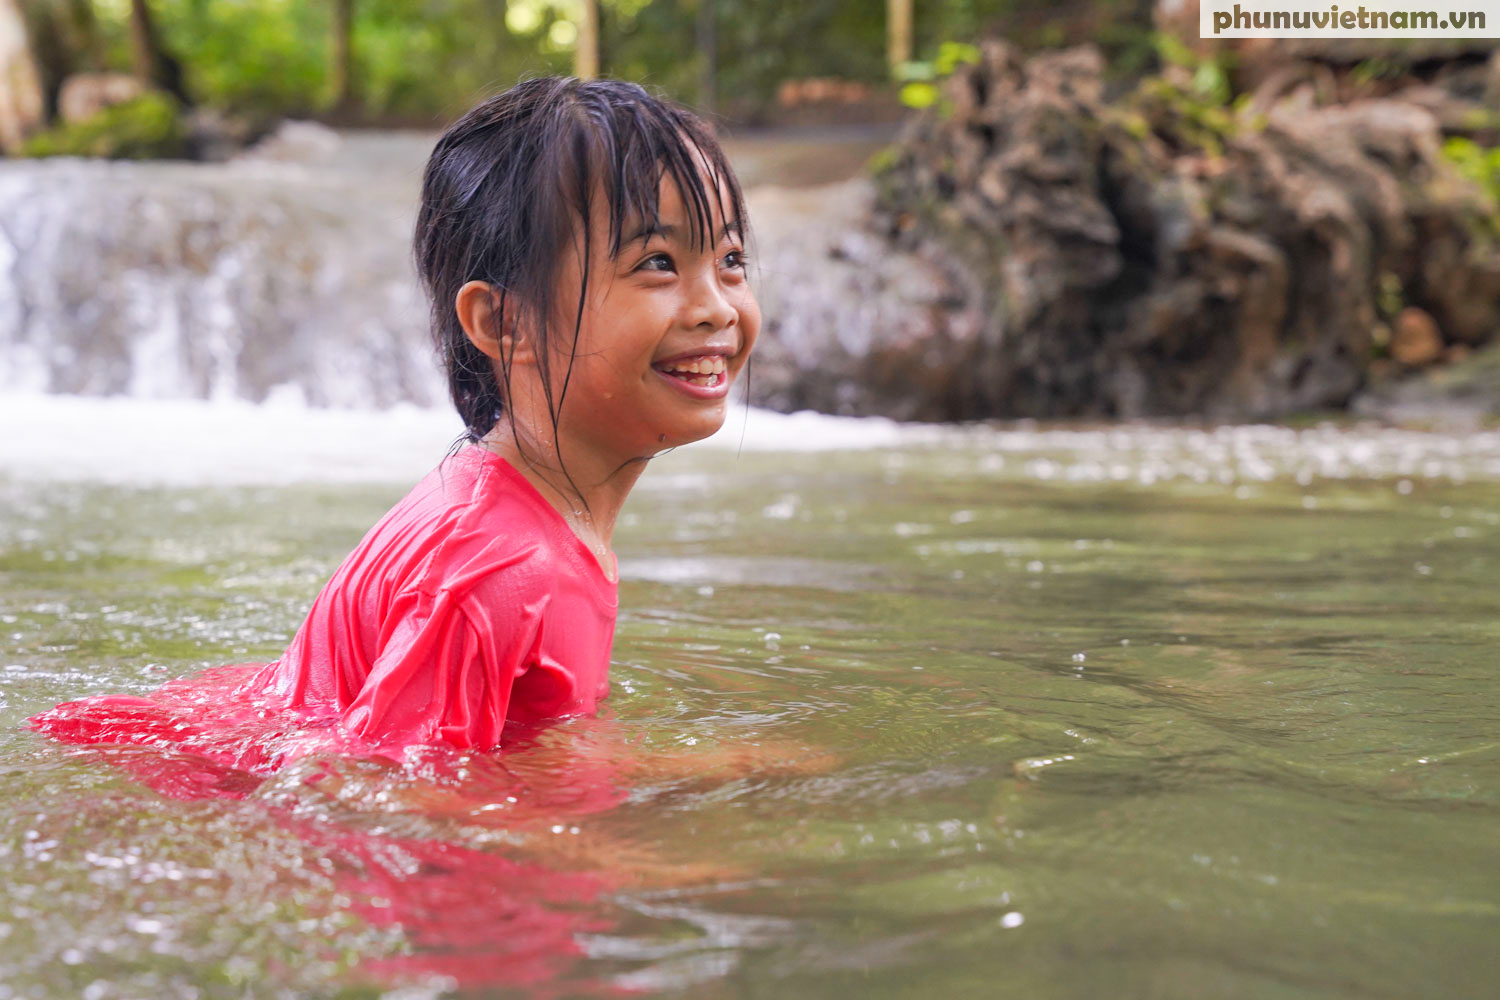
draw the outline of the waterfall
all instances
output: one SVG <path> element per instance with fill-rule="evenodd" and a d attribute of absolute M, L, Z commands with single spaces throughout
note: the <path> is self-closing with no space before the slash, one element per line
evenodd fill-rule
<path fill-rule="evenodd" d="M 108 162 L 68 159 L 0 163 L 0 390 L 141 398 L 300 399 L 318 407 L 383 407 L 400 402 L 441 405 L 446 393 L 427 335 L 427 312 L 409 256 L 421 165 L 432 138 L 397 135 L 340 138 L 313 125 L 282 132 L 263 153 L 222 164 Z"/>
<path fill-rule="evenodd" d="M 436 138 L 431 133 L 337 132 L 316 125 L 291 122 L 250 152 L 224 164 L 63 159 L 0 162 L 0 393 L 292 403 L 340 409 L 384 409 L 402 403 L 448 410 L 446 385 L 428 338 L 428 313 L 410 258 L 411 233 L 425 161 Z M 866 359 L 898 374 L 911 366 L 880 360 L 931 337 L 936 308 L 952 291 L 930 262 L 896 251 L 862 226 L 874 188 L 862 177 L 815 186 L 778 186 L 768 181 L 797 144 L 784 141 L 730 148 L 746 187 L 752 225 L 752 279 L 765 320 L 756 352 L 752 402 L 786 411 L 812 407 L 831 412 L 882 412 L 859 395 L 871 380 Z M 849 150 L 873 148 L 873 138 L 846 138 Z M 887 409 L 898 417 L 912 416 L 901 397 Z M 823 153 L 836 139 L 820 133 L 815 143 Z M 845 150 L 845 173 L 859 158 Z"/>

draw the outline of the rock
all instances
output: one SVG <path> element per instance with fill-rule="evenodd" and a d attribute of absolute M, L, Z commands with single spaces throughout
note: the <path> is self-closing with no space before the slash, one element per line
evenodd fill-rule
<path fill-rule="evenodd" d="M 229 112 L 200 105 L 189 110 L 185 117 L 188 146 L 193 159 L 211 162 L 222 162 L 230 159 L 264 138 L 272 130 L 272 124 L 253 115 Z"/>
<path fill-rule="evenodd" d="M 239 155 L 243 159 L 295 163 L 307 165 L 325 163 L 338 154 L 342 145 L 339 134 L 333 129 L 314 121 L 288 120 L 282 122 L 271 132 Z"/>
<path fill-rule="evenodd" d="M 765 241 L 775 270 L 765 348 L 768 376 L 757 397 L 769 405 L 930 420 L 1026 417 L 1201 415 L 1221 419 L 1264 419 L 1299 411 L 1344 407 L 1365 382 L 1382 305 L 1391 287 L 1453 340 L 1479 344 L 1500 326 L 1500 250 L 1481 224 L 1496 208 L 1445 163 L 1439 122 L 1431 107 L 1386 97 L 1330 107 L 1272 102 L 1259 113 L 1208 104 L 1164 78 L 1150 78 L 1116 104 L 1104 103 L 1101 57 L 1088 47 L 1024 57 L 1004 41 L 986 39 L 978 66 L 963 66 L 943 84 L 947 107 L 913 117 L 878 171 L 868 209 L 855 208 L 856 188 L 824 190 L 824 197 L 841 205 Z"/>
<path fill-rule="evenodd" d="M 866 227 L 876 193 L 868 180 L 859 178 L 831 185 L 795 189 L 761 186 L 746 193 L 756 238 L 752 251 L 763 262 L 752 275 L 765 323 L 748 378 L 750 397 L 756 404 L 784 411 L 811 409 L 844 414 L 880 413 L 903 420 L 951 420 L 955 412 L 978 416 L 981 410 L 957 398 L 952 372 L 955 360 L 971 353 L 983 318 L 970 303 L 980 302 L 981 289 L 961 284 L 968 279 L 941 260 L 891 249 L 884 238 Z"/>
<path fill-rule="evenodd" d="M 146 89 L 135 77 L 120 73 L 80 73 L 66 77 L 60 89 L 58 99 L 58 115 L 63 122 L 74 123 L 93 117 L 106 108 L 131 101 L 145 94 Z"/>
<path fill-rule="evenodd" d="M 1428 368 L 1419 373 L 1377 381 L 1355 399 L 1351 408 L 1357 415 L 1398 423 L 1415 423 L 1456 427 L 1468 427 L 1500 418 L 1500 343 L 1495 343 L 1447 366 Z"/>
<path fill-rule="evenodd" d="M 1417 307 L 1406 307 L 1396 317 L 1390 346 L 1391 356 L 1401 364 L 1411 367 L 1418 367 L 1432 363 L 1442 357 L 1444 344 L 1436 322 L 1427 312 Z"/>

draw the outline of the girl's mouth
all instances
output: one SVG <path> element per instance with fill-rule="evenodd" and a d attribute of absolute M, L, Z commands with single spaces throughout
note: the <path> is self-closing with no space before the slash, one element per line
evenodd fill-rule
<path fill-rule="evenodd" d="M 696 357 L 682 358 L 652 366 L 658 371 L 669 377 L 699 388 L 716 388 L 726 381 L 727 362 L 722 355 L 705 355 Z"/>

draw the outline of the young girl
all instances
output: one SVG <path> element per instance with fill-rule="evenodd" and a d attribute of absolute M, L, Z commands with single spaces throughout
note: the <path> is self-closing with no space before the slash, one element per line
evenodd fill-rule
<path fill-rule="evenodd" d="M 145 744 L 184 750 L 261 775 L 312 751 L 397 755 L 418 744 L 489 749 L 542 720 L 591 711 L 605 694 L 616 611 L 616 562 L 609 546 L 619 510 L 653 454 L 712 434 L 724 420 L 727 394 L 754 346 L 761 319 L 745 270 L 746 211 L 738 183 L 710 129 L 694 115 L 626 82 L 543 78 L 526 81 L 472 109 L 442 135 L 427 165 L 415 235 L 415 262 L 432 302 L 433 328 L 467 440 L 376 524 L 325 586 L 286 652 L 273 663 L 229 666 L 168 684 L 148 697 L 106 696 L 66 703 L 30 719 L 33 728 L 68 742 Z"/>

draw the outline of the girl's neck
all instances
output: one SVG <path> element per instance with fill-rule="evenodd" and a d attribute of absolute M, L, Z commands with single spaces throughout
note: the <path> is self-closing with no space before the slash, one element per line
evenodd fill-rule
<path fill-rule="evenodd" d="M 559 512 L 578 535 L 595 553 L 608 574 L 613 531 L 621 508 L 645 467 L 645 461 L 633 461 L 614 466 L 585 454 L 568 454 L 565 470 L 554 443 L 547 439 L 537 440 L 503 418 L 478 443 L 505 459 Z"/>

